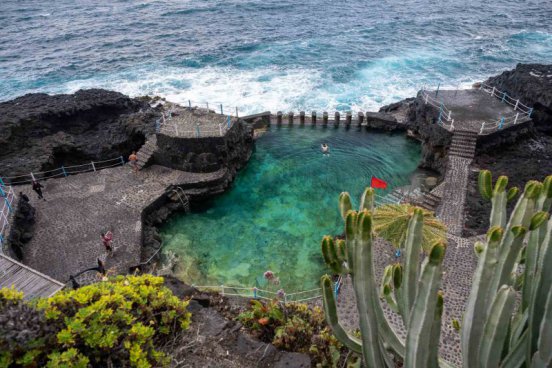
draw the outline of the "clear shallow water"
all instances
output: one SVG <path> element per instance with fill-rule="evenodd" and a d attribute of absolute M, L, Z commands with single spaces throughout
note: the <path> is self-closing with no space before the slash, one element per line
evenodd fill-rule
<path fill-rule="evenodd" d="M 514 0 L 465 1 L 449 0 L 376 1 L 372 0 L 331 1 L 325 0 L 211 0 L 201 1 L 179 0 L 115 0 L 81 1 L 1 0 L 0 5 L 0 101 L 30 92 L 71 92 L 84 87 L 104 87 L 132 95 L 158 94 L 183 104 L 189 99 L 240 107 L 242 113 L 269 110 L 375 109 L 384 104 L 413 95 L 423 84 L 435 86 L 439 81 L 448 86 L 465 85 L 514 66 L 518 62 L 552 62 L 552 2 L 539 0 L 520 1 Z"/>
<path fill-rule="evenodd" d="M 181 256 L 182 262 L 179 273 L 184 281 L 198 285 L 223 285 L 264 286 L 263 273 L 270 269 L 280 278 L 281 286 L 287 292 L 317 288 L 320 274 L 328 272 L 323 263 L 320 248 L 320 239 L 327 234 L 340 234 L 343 230 L 343 224 L 338 212 L 337 199 L 340 192 L 347 191 L 357 200 L 373 175 L 388 181 L 390 187 L 383 194 L 399 186 L 408 185 L 410 176 L 417 166 L 421 153 L 419 145 L 399 135 L 380 134 L 352 129 L 283 127 L 273 129 L 256 141 L 256 150 L 246 168 L 239 173 L 230 190 L 191 214 L 174 217 L 162 229 L 165 246 L 164 251 L 170 250 Z M 332 150 L 327 157 L 319 151 L 322 142 L 327 142 Z"/>

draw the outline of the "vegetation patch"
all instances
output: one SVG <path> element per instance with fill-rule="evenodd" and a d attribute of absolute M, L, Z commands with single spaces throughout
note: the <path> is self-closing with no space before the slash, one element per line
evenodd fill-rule
<path fill-rule="evenodd" d="M 22 294 L 10 289 L 0 289 L 0 367 L 104 367 L 108 366 L 155 367 L 168 365 L 171 359 L 157 349 L 175 334 L 189 326 L 191 315 L 187 310 L 188 302 L 181 300 L 163 285 L 163 277 L 145 276 L 118 276 L 110 280 L 73 290 L 62 291 L 47 299 L 25 302 Z"/>

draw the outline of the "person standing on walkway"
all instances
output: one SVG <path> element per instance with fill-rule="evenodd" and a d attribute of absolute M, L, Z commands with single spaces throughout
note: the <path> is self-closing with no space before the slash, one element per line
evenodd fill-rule
<path fill-rule="evenodd" d="M 137 156 L 135 151 L 133 151 L 131 155 L 129 157 L 129 161 L 131 165 L 132 166 L 135 173 L 139 172 L 138 171 Z"/>
<path fill-rule="evenodd" d="M 32 190 L 36 192 L 38 196 L 38 199 L 42 199 L 45 201 L 46 201 L 42 193 L 42 188 L 44 188 L 45 187 L 38 182 L 39 181 L 33 180 L 32 183 Z"/>
<path fill-rule="evenodd" d="M 102 242 L 108 254 L 108 255 L 112 256 L 113 254 L 112 239 L 113 241 L 113 233 L 110 231 L 108 231 L 104 234 L 103 232 L 101 235 Z"/>

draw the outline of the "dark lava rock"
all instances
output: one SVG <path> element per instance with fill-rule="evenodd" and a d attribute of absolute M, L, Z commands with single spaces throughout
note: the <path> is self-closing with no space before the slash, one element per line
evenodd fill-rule
<path fill-rule="evenodd" d="M 311 367 L 311 360 L 309 356 L 305 354 L 289 352 L 281 352 L 278 360 L 274 363 L 274 368 L 307 368 Z"/>
<path fill-rule="evenodd" d="M 168 288 L 177 296 L 182 299 L 189 298 L 198 290 L 186 284 L 177 278 L 173 276 L 168 275 L 164 277 L 164 285 Z"/>
<path fill-rule="evenodd" d="M 530 180 L 537 180 L 541 181 L 548 175 L 552 175 L 552 136 L 542 135 L 537 137 L 520 140 L 512 144 L 506 144 L 499 148 L 480 152 L 474 162 L 475 169 L 470 173 L 466 207 L 466 228 L 463 235 L 469 236 L 483 234 L 488 230 L 491 207 L 490 201 L 484 200 L 479 193 L 477 186 L 478 173 L 479 169 L 487 169 L 492 172 L 494 181 L 501 175 L 506 175 L 509 179 L 509 187 L 516 186 L 522 191 L 526 183 Z M 518 198 L 508 203 L 508 211 L 511 212 Z"/>
<path fill-rule="evenodd" d="M 503 72 L 502 74 L 487 79 L 485 83 L 505 92 L 514 99 L 518 99 L 525 104 L 535 109 L 532 115 L 536 128 L 544 132 L 552 132 L 552 65 L 532 64 L 518 64 L 515 69 Z"/>
<path fill-rule="evenodd" d="M 16 207 L 17 211 L 15 214 L 14 220 L 7 238 L 7 249 L 20 260 L 23 258 L 23 249 L 26 243 L 32 239 L 36 210 L 27 200 L 20 196 Z"/>
<path fill-rule="evenodd" d="M 147 100 L 132 99 L 120 93 L 99 89 L 82 90 L 70 95 L 28 94 L 10 101 L 0 103 L 0 176 L 13 176 L 54 169 L 63 165 L 67 166 L 88 163 L 93 160 L 103 160 L 122 156 L 126 157 L 134 150 L 138 150 L 145 141 L 145 137 L 154 132 L 156 117 L 160 115 L 151 108 Z"/>

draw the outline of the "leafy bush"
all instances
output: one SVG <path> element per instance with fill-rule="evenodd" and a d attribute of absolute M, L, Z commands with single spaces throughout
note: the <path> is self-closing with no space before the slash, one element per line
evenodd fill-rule
<path fill-rule="evenodd" d="M 63 291 L 48 299 L 41 299 L 31 304 L 23 302 L 13 291 L 0 291 L 0 317 L 7 313 L 15 320 L 20 317 L 26 321 L 25 314 L 12 313 L 13 307 L 22 308 L 32 316 L 37 316 L 42 334 L 35 339 L 20 341 L 15 337 L 21 329 L 16 323 L 4 324 L 0 328 L 0 346 L 3 351 L 0 355 L 0 367 L 16 366 L 79 367 L 97 366 L 102 367 L 106 365 L 140 367 L 163 366 L 169 364 L 168 357 L 155 349 L 176 332 L 189 327 L 191 314 L 185 310 L 189 302 L 183 302 L 163 286 L 163 278 L 148 275 L 142 276 L 119 276 L 109 281 L 91 285 L 75 290 Z"/>
<path fill-rule="evenodd" d="M 341 359 L 341 353 L 346 351 L 330 331 L 326 324 L 323 312 L 318 306 L 310 307 L 306 304 L 294 303 L 285 304 L 275 300 L 264 302 L 251 299 L 249 309 L 239 315 L 238 320 L 254 335 L 262 341 L 272 344 L 279 349 L 309 354 L 315 363 L 321 366 L 332 367 Z"/>

